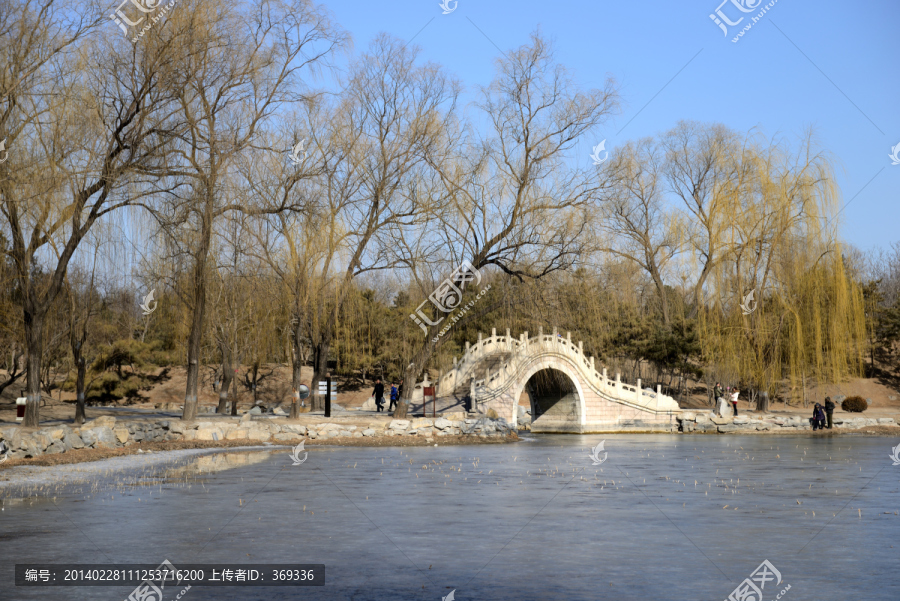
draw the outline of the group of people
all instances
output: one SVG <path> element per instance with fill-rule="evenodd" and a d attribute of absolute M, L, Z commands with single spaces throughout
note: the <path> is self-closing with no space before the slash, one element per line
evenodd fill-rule
<path fill-rule="evenodd" d="M 815 403 L 812 417 L 810 420 L 813 430 L 824 429 L 832 429 L 833 425 L 833 413 L 836 406 L 830 397 L 826 397 L 823 405 L 819 403 Z M 728 387 L 724 389 L 719 382 L 715 382 L 714 393 L 717 403 L 717 413 L 722 417 L 723 410 L 726 405 L 726 400 L 731 403 L 734 417 L 738 415 L 737 403 L 739 392 L 737 388 Z"/>
<path fill-rule="evenodd" d="M 739 391 L 736 387 L 732 388 L 732 387 L 723 388 L 719 382 L 716 382 L 714 389 L 714 394 L 717 404 L 717 410 L 720 416 L 722 416 L 722 409 L 724 408 L 726 401 L 731 403 L 733 410 L 733 415 L 738 416 L 737 400 L 738 402 Z"/>
<path fill-rule="evenodd" d="M 376 412 L 380 412 L 384 411 L 384 397 L 385 387 L 380 378 L 376 378 L 376 382 L 373 391 L 376 407 Z M 393 411 L 395 409 L 403 390 L 403 381 L 401 378 L 399 386 L 391 382 L 389 392 L 390 404 L 389 411 Z"/>
<path fill-rule="evenodd" d="M 829 396 L 824 399 L 824 406 L 819 403 L 815 403 L 814 407 L 813 416 L 810 420 L 814 431 L 818 429 L 832 429 L 833 425 L 833 413 L 836 406 Z"/>

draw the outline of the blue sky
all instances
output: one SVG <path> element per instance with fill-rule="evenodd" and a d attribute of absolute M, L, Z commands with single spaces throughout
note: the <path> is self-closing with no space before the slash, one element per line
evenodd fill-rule
<path fill-rule="evenodd" d="M 900 3 L 896 0 L 866 0 L 858 2 L 778 0 L 735 44 L 730 40 L 767 2 L 749 14 L 742 13 L 729 1 L 720 9 L 733 22 L 743 15 L 744 21 L 729 29 L 728 38 L 710 18 L 722 0 L 552 2 L 525 0 L 459 0 L 453 13 L 444 16 L 437 0 L 396 0 L 389 2 L 362 2 L 358 0 L 329 0 L 325 3 L 352 37 L 357 51 L 364 50 L 374 36 L 383 31 L 419 45 L 424 59 L 442 63 L 467 86 L 468 97 L 493 77 L 493 61 L 500 52 L 525 44 L 535 28 L 554 41 L 557 60 L 569 68 L 584 87 L 600 87 L 608 75 L 618 80 L 624 102 L 621 113 L 591 140 L 584 140 L 584 159 L 589 162 L 590 145 L 606 137 L 608 150 L 628 140 L 664 132 L 682 119 L 722 123 L 741 132 L 757 127 L 767 136 L 781 135 L 794 139 L 810 127 L 816 130 L 818 146 L 832 154 L 838 168 L 838 183 L 842 192 L 841 236 L 864 251 L 900 240 L 900 165 L 892 165 L 888 154 L 900 141 Z M 759 0 L 735 0 L 753 6 Z"/>

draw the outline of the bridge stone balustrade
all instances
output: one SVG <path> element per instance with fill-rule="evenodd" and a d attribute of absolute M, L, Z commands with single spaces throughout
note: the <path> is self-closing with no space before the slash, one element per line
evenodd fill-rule
<path fill-rule="evenodd" d="M 598 371 L 594 357 L 585 356 L 582 342 L 574 343 L 569 333 L 563 338 L 554 327 L 552 335 L 544 335 L 542 327 L 537 336 L 529 338 L 527 331 L 516 338 L 508 333 L 498 336 L 495 329 L 486 339 L 480 334 L 476 345 L 466 344 L 466 352 L 459 360 L 454 359 L 453 367 L 438 380 L 436 393 L 439 397 L 451 395 L 466 386 L 479 411 L 486 412 L 492 409 L 511 424 L 516 425 L 518 401 L 530 378 L 541 370 L 550 369 L 560 372 L 570 379 L 577 393 L 559 401 L 570 404 L 563 410 L 537 416 L 532 424 L 532 432 L 568 432 L 579 433 L 625 431 L 670 431 L 678 427 L 675 418 L 681 411 L 674 398 L 662 394 L 659 385 L 656 391 L 642 390 L 640 379 L 635 386 L 622 382 L 619 374 L 610 379 L 605 368 Z M 483 378 L 474 379 L 479 366 L 499 357 L 503 359 L 499 368 L 488 372 Z M 532 401 L 532 415 L 537 415 Z"/>

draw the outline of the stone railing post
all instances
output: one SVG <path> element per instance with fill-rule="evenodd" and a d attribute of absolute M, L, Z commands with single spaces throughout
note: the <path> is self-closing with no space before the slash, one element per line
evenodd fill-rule
<path fill-rule="evenodd" d="M 639 377 L 637 380 L 635 399 L 638 404 L 640 404 L 641 397 L 642 393 L 641 386 L 641 380 Z"/>
<path fill-rule="evenodd" d="M 621 398 L 622 396 L 622 386 L 621 381 L 620 374 L 618 371 L 616 375 L 615 386 L 616 392 L 618 397 Z"/>
<path fill-rule="evenodd" d="M 492 338 L 496 339 L 496 328 L 492 328 Z"/>
<path fill-rule="evenodd" d="M 540 342 L 543 342 L 543 330 L 542 326 L 539 326 L 539 328 L 538 337 Z"/>
<path fill-rule="evenodd" d="M 656 409 L 658 412 L 661 396 L 661 385 L 657 383 L 656 392 Z"/>
<path fill-rule="evenodd" d="M 605 367 L 604 366 L 602 375 L 603 379 L 603 385 L 608 387 L 608 383 L 607 368 Z"/>
<path fill-rule="evenodd" d="M 579 341 L 578 345 L 579 353 L 579 354 L 583 355 L 583 341 Z"/>
<path fill-rule="evenodd" d="M 527 347 L 528 343 L 528 333 L 529 332 L 525 331 L 522 336 L 523 336 L 523 347 Z"/>

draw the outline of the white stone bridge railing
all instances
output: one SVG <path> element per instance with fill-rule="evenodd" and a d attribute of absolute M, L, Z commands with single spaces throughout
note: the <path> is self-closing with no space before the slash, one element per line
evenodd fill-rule
<path fill-rule="evenodd" d="M 512 337 L 508 329 L 505 336 L 498 336 L 495 328 L 488 339 L 479 334 L 479 341 L 474 345 L 466 344 L 466 352 L 459 362 L 454 357 L 454 368 L 439 378 L 436 391 L 438 396 L 450 395 L 461 385 L 469 384 L 471 397 L 478 403 L 488 402 L 500 396 L 519 381 L 523 371 L 536 360 L 547 357 L 561 359 L 574 368 L 582 384 L 590 387 L 594 392 L 615 402 L 653 413 L 668 413 L 681 411 L 673 397 L 662 394 L 660 385 L 655 391 L 642 390 L 640 378 L 635 385 L 623 384 L 619 373 L 613 381 L 607 375 L 607 370 L 597 371 L 594 357 L 584 355 L 583 342 L 573 343 L 569 332 L 564 339 L 554 327 L 552 335 L 544 335 L 541 327 L 538 336 L 529 339 L 527 331 L 518 338 Z M 483 379 L 473 380 L 473 373 L 477 366 L 497 353 L 507 353 L 511 354 L 498 369 L 490 373 Z"/>

